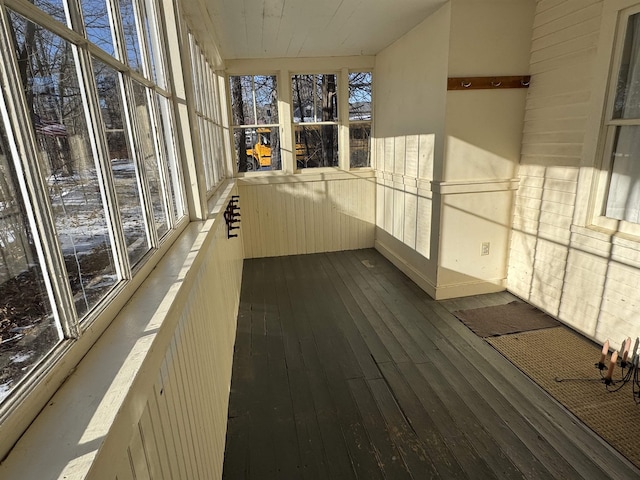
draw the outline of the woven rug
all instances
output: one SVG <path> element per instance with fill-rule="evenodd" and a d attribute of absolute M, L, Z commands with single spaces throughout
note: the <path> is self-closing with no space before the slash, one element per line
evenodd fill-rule
<path fill-rule="evenodd" d="M 640 405 L 636 405 L 633 395 L 631 381 L 615 393 L 608 391 L 595 364 L 599 361 L 601 347 L 566 327 L 556 327 L 499 336 L 484 339 L 589 427 L 638 467 L 640 467 Z M 619 368 L 614 374 L 614 380 L 620 377 L 621 372 Z M 614 390 L 618 385 L 608 387 Z"/>
<path fill-rule="evenodd" d="M 558 321 L 536 308 L 524 302 L 515 301 L 508 304 L 464 310 L 457 311 L 453 314 L 477 335 L 481 337 L 487 337 L 560 326 Z"/>

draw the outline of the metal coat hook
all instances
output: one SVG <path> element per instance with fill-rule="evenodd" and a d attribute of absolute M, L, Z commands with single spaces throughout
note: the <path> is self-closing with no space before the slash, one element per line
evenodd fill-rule
<path fill-rule="evenodd" d="M 492 80 L 491 83 L 492 86 L 495 87 L 500 87 L 502 85 L 502 81 L 494 80 Z"/>
<path fill-rule="evenodd" d="M 239 212 L 240 208 L 238 204 L 239 196 L 233 195 L 228 203 L 223 215 L 227 226 L 227 237 L 230 238 L 237 237 L 237 234 L 232 234 L 231 231 L 241 228 L 235 225 L 240 222 L 240 216 L 241 216 Z"/>
<path fill-rule="evenodd" d="M 462 80 L 464 81 L 461 82 L 461 86 L 465 88 L 469 88 L 471 86 L 471 82 L 467 81 Z"/>

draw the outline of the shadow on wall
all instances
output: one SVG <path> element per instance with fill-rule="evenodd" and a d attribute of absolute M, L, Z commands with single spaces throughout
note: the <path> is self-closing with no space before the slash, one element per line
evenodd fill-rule
<path fill-rule="evenodd" d="M 434 134 L 399 137 L 379 139 L 378 157 L 377 224 L 379 234 L 376 239 L 413 266 L 416 262 L 410 248 L 424 258 L 423 273 L 438 288 L 455 287 L 461 295 L 477 293 L 471 290 L 465 291 L 465 285 L 477 285 L 483 282 L 503 288 L 507 272 L 507 257 L 514 189 L 517 184 L 513 177 L 517 159 L 506 158 L 454 137 L 446 137 L 445 162 L 434 159 Z M 393 245 L 389 237 L 401 242 L 403 246 Z M 440 180 L 445 174 L 447 181 Z"/>
<path fill-rule="evenodd" d="M 613 334 L 621 338 L 636 337 L 640 334 L 636 319 L 640 310 L 640 300 L 637 289 L 640 263 L 636 242 L 621 235 L 573 225 L 579 167 L 529 165 L 515 204 L 508 283 L 509 290 L 567 323 L 592 339 L 602 342 Z"/>

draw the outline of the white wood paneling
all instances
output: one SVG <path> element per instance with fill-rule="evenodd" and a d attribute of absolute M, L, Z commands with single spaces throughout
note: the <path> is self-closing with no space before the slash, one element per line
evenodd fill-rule
<path fill-rule="evenodd" d="M 360 0 L 325 0 L 321 2 L 294 2 L 283 0 L 210 0 L 206 5 L 214 25 L 223 59 L 315 56 L 324 57 L 344 55 L 374 55 L 415 26 L 445 2 L 441 0 L 404 0 L 400 6 L 393 0 L 370 0 L 365 4 Z"/>
<path fill-rule="evenodd" d="M 284 178 L 257 177 L 241 179 L 239 187 L 242 228 L 246 258 L 252 258 L 368 248 L 373 247 L 376 203 L 376 191 L 375 180 L 371 172 L 362 174 L 307 174 Z"/>
<path fill-rule="evenodd" d="M 228 244 L 225 227 L 221 227 L 216 234 L 216 247 L 209 252 L 210 260 L 204 264 L 184 309 L 159 370 L 157 381 L 146 394 L 148 400 L 138 423 L 132 430 L 127 450 L 130 461 L 132 478 L 140 479 L 151 478 L 175 478 L 206 479 L 221 478 L 223 461 L 233 345 L 235 334 L 235 314 L 237 307 L 240 273 L 237 269 L 238 250 L 221 247 Z M 119 471 L 118 478 L 125 473 Z"/>

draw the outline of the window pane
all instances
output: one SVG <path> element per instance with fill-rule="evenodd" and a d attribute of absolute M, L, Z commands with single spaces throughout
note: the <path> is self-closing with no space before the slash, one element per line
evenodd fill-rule
<path fill-rule="evenodd" d="M 203 160 L 206 186 L 207 190 L 210 190 L 214 184 L 209 155 L 209 141 L 207 127 L 207 122 L 202 117 L 198 116 L 198 130 L 200 141 L 200 151 Z"/>
<path fill-rule="evenodd" d="M 82 316 L 98 302 L 117 281 L 111 238 L 106 217 L 98 172 L 91 147 L 72 45 L 51 32 L 12 13 L 10 17 L 16 36 L 16 52 L 33 51 L 32 55 L 26 59 L 24 85 L 28 107 L 31 111 L 39 152 L 39 163 L 47 181 L 54 219 L 78 315 Z M 27 29 L 34 35 L 24 36 Z"/>
<path fill-rule="evenodd" d="M 298 168 L 329 167 L 338 165 L 338 127 L 335 125 L 320 125 L 306 126 L 298 125 L 294 128 L 296 147 L 296 162 Z"/>
<path fill-rule="evenodd" d="M 605 214 L 608 217 L 640 224 L 640 126 L 624 126 L 617 129 L 613 153 L 613 163 Z"/>
<path fill-rule="evenodd" d="M 104 125 L 105 123 L 108 152 L 114 179 L 119 210 L 130 262 L 133 267 L 151 247 L 148 238 L 145 225 L 145 218 L 140 188 L 140 175 L 130 148 L 129 137 L 126 127 L 124 106 L 122 100 L 120 79 L 117 71 L 94 58 L 93 62 L 99 100 Z"/>
<path fill-rule="evenodd" d="M 349 129 L 350 161 L 350 167 L 353 168 L 370 166 L 370 145 L 371 123 L 359 123 L 357 124 L 351 124 Z"/>
<path fill-rule="evenodd" d="M 66 17 L 63 0 L 33 0 L 32 3 L 46 13 L 51 16 L 55 19 L 61 22 L 66 24 Z"/>
<path fill-rule="evenodd" d="M 614 107 L 614 118 L 640 118 L 640 13 L 629 17 L 623 52 L 621 65 L 618 78 L 616 97 Z"/>
<path fill-rule="evenodd" d="M 141 52 L 137 26 L 137 15 L 132 0 L 120 0 L 120 11 L 122 19 L 124 37 L 127 60 L 130 67 L 134 70 L 140 73 L 143 73 Z"/>
<path fill-rule="evenodd" d="M 213 151 L 214 159 L 213 166 L 215 170 L 217 179 L 220 180 L 225 177 L 225 171 L 224 164 L 225 166 L 224 143 L 224 136 L 222 126 L 213 124 L 212 126 L 214 142 L 214 147 Z"/>
<path fill-rule="evenodd" d="M 349 74 L 349 120 L 355 121 L 360 120 L 371 120 L 371 77 L 371 72 L 358 72 Z"/>
<path fill-rule="evenodd" d="M 236 150 L 236 160 L 238 163 L 238 171 L 275 170 L 282 170 L 279 131 L 279 127 L 260 127 L 258 128 L 240 128 L 234 129 L 234 135 Z M 240 158 L 244 150 L 245 158 Z M 242 164 L 246 160 L 246 169 Z"/>
<path fill-rule="evenodd" d="M 257 124 L 278 124 L 277 94 L 277 81 L 275 76 L 262 76 L 258 75 L 253 77 L 253 84 L 255 95 L 255 99 Z"/>
<path fill-rule="evenodd" d="M 146 39 L 150 51 L 148 56 L 151 69 L 151 75 L 150 79 L 162 88 L 166 89 L 167 85 L 163 75 L 162 64 L 162 53 L 159 41 L 160 33 L 160 24 L 156 21 L 154 13 L 155 13 L 154 6 L 152 1 L 140 2 L 140 6 L 144 11 L 144 27 Z"/>
<path fill-rule="evenodd" d="M 277 81 L 275 76 L 254 75 L 256 76 L 230 76 L 231 100 L 234 125 L 252 125 L 257 124 L 262 125 L 278 123 L 277 99 Z M 213 81 L 211 87 L 214 88 Z"/>
<path fill-rule="evenodd" d="M 254 105 L 252 95 L 252 76 L 230 76 L 231 100 L 233 119 L 233 125 L 251 125 L 256 123 L 256 117 L 254 113 Z"/>
<path fill-rule="evenodd" d="M 336 75 L 332 74 L 323 74 L 319 75 L 294 75 L 292 78 L 293 123 L 309 122 L 337 121 L 338 117 L 337 104 L 337 92 Z"/>
<path fill-rule="evenodd" d="M 83 14 L 84 24 L 86 29 L 87 37 L 90 41 L 111 55 L 115 53 L 112 33 L 110 21 L 111 13 L 108 8 L 106 0 L 81 0 L 81 6 Z"/>
<path fill-rule="evenodd" d="M 163 156 L 166 160 L 168 169 L 168 185 L 174 217 L 177 221 L 185 215 L 186 208 L 184 204 L 184 194 L 182 177 L 178 159 L 177 147 L 175 143 L 176 135 L 173 129 L 173 118 L 170 101 L 162 95 L 156 94 L 159 110 L 158 140 L 162 149 Z"/>
<path fill-rule="evenodd" d="M 6 145 L 4 127 L 0 123 L 0 402 L 4 400 L 17 385 L 61 339 L 60 333 L 54 322 L 51 307 L 27 219 L 24 214 L 24 207 L 18 195 L 16 176 Z"/>
<path fill-rule="evenodd" d="M 150 97 L 147 95 L 152 93 L 143 85 L 133 80 L 133 85 L 137 126 L 143 166 L 149 194 L 151 201 L 157 234 L 159 238 L 168 231 L 168 219 L 161 186 L 160 171 L 160 160 L 157 154 L 157 145 L 155 142 L 155 133 L 152 127 L 152 111 L 149 104 Z"/>

